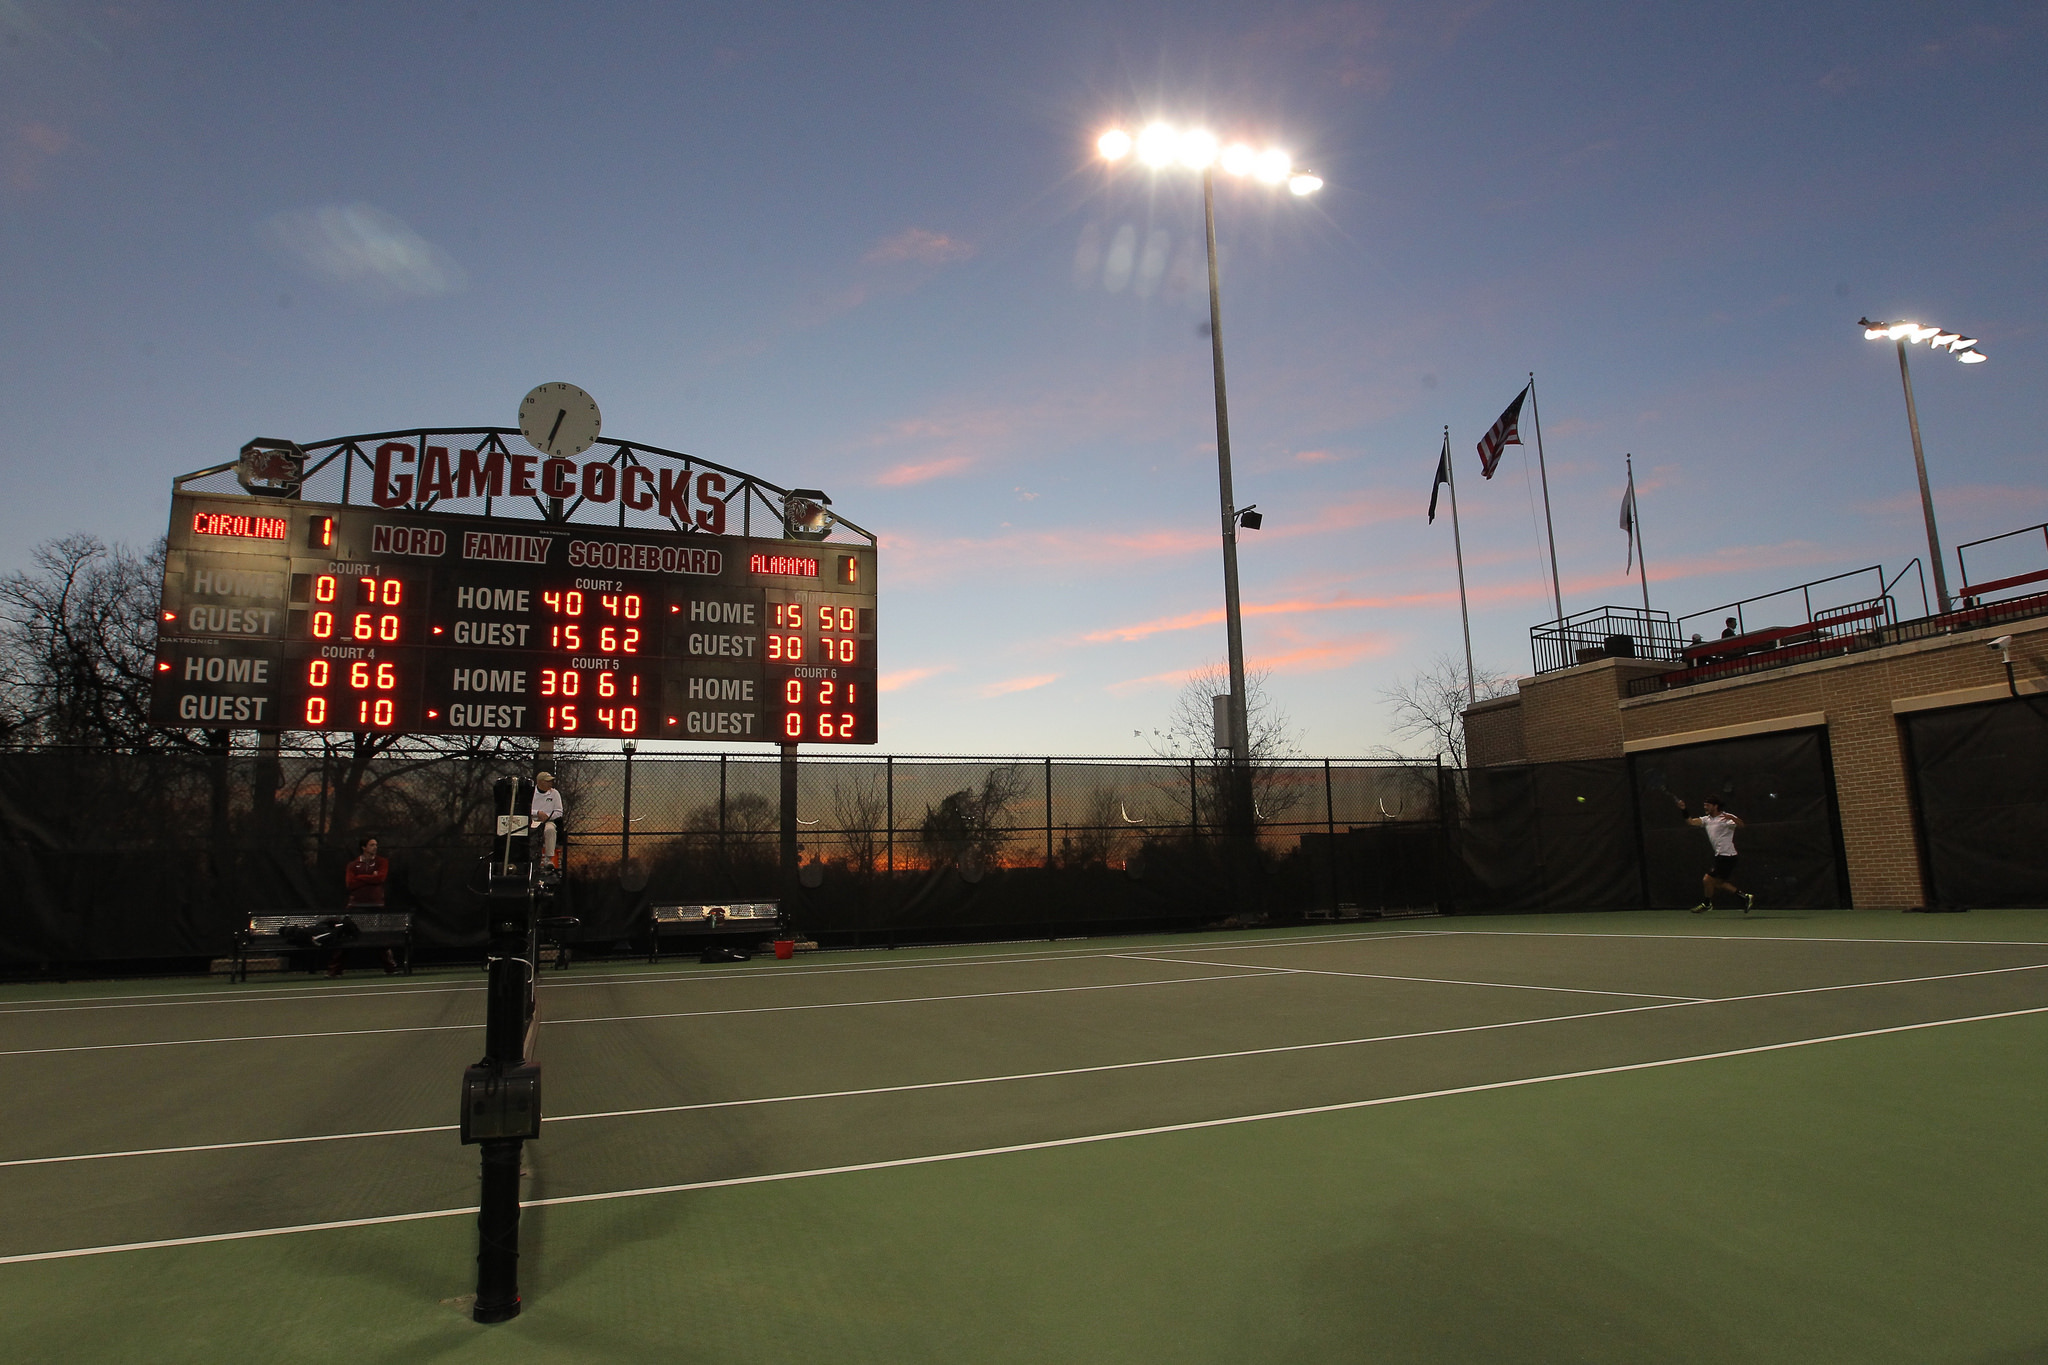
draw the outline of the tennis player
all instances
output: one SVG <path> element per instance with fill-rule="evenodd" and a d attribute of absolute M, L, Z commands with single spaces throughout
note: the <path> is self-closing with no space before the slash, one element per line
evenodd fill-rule
<path fill-rule="evenodd" d="M 1741 899 L 1745 915 L 1754 906 L 1754 896 L 1741 891 L 1731 880 L 1738 863 L 1734 831 L 1745 826 L 1741 817 L 1725 811 L 1717 798 L 1709 796 L 1702 799 L 1703 815 L 1688 818 L 1687 824 L 1703 829 L 1713 854 L 1711 867 L 1702 877 L 1703 900 L 1691 909 L 1693 914 L 1704 913 L 1714 908 L 1714 897 L 1722 890 Z M 1677 802 L 1682 815 L 1688 809 L 1682 798 Z"/>

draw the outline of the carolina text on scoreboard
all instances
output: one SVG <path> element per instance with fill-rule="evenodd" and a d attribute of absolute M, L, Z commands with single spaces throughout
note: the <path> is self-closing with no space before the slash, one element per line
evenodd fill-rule
<path fill-rule="evenodd" d="M 875 549 L 869 545 L 763 539 L 178 492 L 173 497 L 151 714 L 160 725 L 231 729 L 600 736 L 719 742 L 875 743 Z"/>

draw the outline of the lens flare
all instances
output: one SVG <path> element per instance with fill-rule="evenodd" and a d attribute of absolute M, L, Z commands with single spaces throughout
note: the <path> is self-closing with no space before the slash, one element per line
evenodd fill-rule
<path fill-rule="evenodd" d="M 1322 179 L 1312 174 L 1302 173 L 1293 176 L 1288 183 L 1289 191 L 1297 196 L 1306 196 L 1314 193 L 1324 186 Z"/>
<path fill-rule="evenodd" d="M 1234 176 L 1244 176 L 1252 171 L 1256 158 L 1256 152 L 1249 146 L 1242 143 L 1234 143 L 1223 150 L 1220 156 L 1220 165 L 1225 172 Z"/>
<path fill-rule="evenodd" d="M 1194 129 L 1182 134 L 1177 143 L 1177 155 L 1181 164 L 1191 169 L 1203 170 L 1216 161 L 1218 145 L 1215 136 L 1204 130 Z"/>
<path fill-rule="evenodd" d="M 1098 152 L 1105 160 L 1112 161 L 1120 160 L 1131 152 L 1134 144 L 1129 134 L 1121 129 L 1112 129 L 1102 134 L 1097 143 Z"/>
<path fill-rule="evenodd" d="M 1278 149 L 1267 149 L 1255 158 L 1253 172 L 1256 179 L 1266 184 L 1277 185 L 1287 180 L 1292 168 L 1291 156 Z"/>
<path fill-rule="evenodd" d="M 1178 135 L 1172 127 L 1163 123 L 1154 123 L 1143 130 L 1136 141 L 1135 148 L 1138 159 L 1147 166 L 1157 169 L 1167 166 L 1175 159 L 1178 147 Z"/>

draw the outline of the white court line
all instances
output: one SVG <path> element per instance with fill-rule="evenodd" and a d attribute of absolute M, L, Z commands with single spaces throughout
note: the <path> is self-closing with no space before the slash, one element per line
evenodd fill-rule
<path fill-rule="evenodd" d="M 1399 1041 L 1409 1041 L 1682 1008 L 1702 1004 L 1733 1003 L 2041 969 L 2048 963 L 1937 976 L 1839 984 L 1700 1000 L 1677 998 L 1673 1002 L 1399 1033 L 1051 1070 L 875 1087 L 561 1115 L 545 1120 L 556 1123 L 596 1119 L 650 1116 L 706 1110 L 749 1107 L 1034 1080 L 1223 1060 L 1231 1060 Z M 168 1155 L 455 1131 L 458 1125 L 433 1126 L 5 1160 L 0 1168 L 158 1155 Z"/>
<path fill-rule="evenodd" d="M 1297 974 L 1493 988 L 1583 994 L 1702 1003 L 1711 998 L 1681 996 L 1662 993 L 1617 991 L 1570 987 L 1426 977 L 1376 973 L 1348 972 L 1325 969 L 1308 969 L 1276 966 L 1262 969 L 1275 974 Z M 1168 963 L 1183 962 L 1193 965 L 1228 967 L 1242 964 L 1204 962 L 1193 959 L 1156 957 L 1133 954 L 1117 954 L 1131 960 Z"/>
<path fill-rule="evenodd" d="M 1897 946 L 2004 946 L 2040 948 L 2048 946 L 2048 938 L 2033 940 L 1973 940 L 1951 939 L 1869 938 L 1809 935 L 1714 935 L 1687 933 L 1652 934 L 1621 932 L 1571 931 L 1519 931 L 1464 929 L 1414 929 L 1406 932 L 1420 936 L 1485 936 L 1631 938 L 1796 944 L 1803 943 L 1843 943 Z M 1761 921 L 1749 920 L 1753 925 Z"/>
<path fill-rule="evenodd" d="M 773 1006 L 548 1019 L 549 1029 L 584 1023 L 610 1023 L 842 1009 L 1096 991 L 1274 976 L 1272 969 L 1250 968 L 1217 975 L 988 992 Z M 471 1023 L 227 1036 L 0 1050 L 0 1058 L 86 1052 L 97 1052 L 226 1043 L 280 1041 L 428 1032 L 472 1031 L 484 1028 L 482 1021 Z"/>
<path fill-rule="evenodd" d="M 569 980 L 540 982 L 540 989 L 547 991 L 717 980 L 766 981 L 825 975 L 916 970 L 963 965 L 1026 965 L 1036 962 L 1086 961 L 1115 956 L 1111 949 L 1019 953 L 957 954 L 906 962 L 836 965 L 798 963 L 736 971 L 660 972 L 636 975 L 630 967 Z M 232 990 L 95 997 L 58 997 L 48 1001 L 0 1006 L 0 1016 L 81 1011 L 106 1008 L 140 1008 L 231 1003 L 291 1003 L 349 998 L 400 997 L 446 993 L 482 993 L 487 986 L 414 986 L 390 982 L 380 987 L 350 991 L 328 986 L 236 988 Z M 1337 935 L 1248 941 L 1247 947 L 1263 943 L 1296 943 L 1306 945 L 1359 941 L 1378 941 L 1415 937 L 1421 930 L 1361 931 Z M 1160 951 L 1200 950 L 1205 945 L 1189 945 L 1184 949 L 1167 948 Z M 899 951 L 916 952 L 914 946 Z"/>
<path fill-rule="evenodd" d="M 2019 1010 L 1931 1021 L 1663 1059 L 1323 1105 L 895 1159 L 525 1201 L 522 1208 L 554 1207 L 914 1167 L 987 1157 L 1018 1154 L 1358 1110 L 1664 1068 L 1915 1031 L 2048 1013 L 2048 1005 Z M 302 1233 L 387 1225 L 441 1218 L 474 1216 L 474 1206 L 111 1245 L 0 1256 L 0 1266 L 136 1251 L 196 1246 Z"/>

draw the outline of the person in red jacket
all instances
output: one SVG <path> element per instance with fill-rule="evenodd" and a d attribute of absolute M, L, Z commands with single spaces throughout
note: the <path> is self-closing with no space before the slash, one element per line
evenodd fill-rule
<path fill-rule="evenodd" d="M 358 856 L 347 865 L 345 876 L 348 895 L 347 908 L 380 911 L 384 908 L 386 888 L 389 874 L 389 861 L 378 854 L 378 842 L 374 836 L 365 836 L 360 842 Z M 332 978 L 342 973 L 343 952 L 337 949 L 326 973 Z M 398 966 L 392 950 L 385 949 L 383 966 L 387 975 L 397 972 Z"/>

